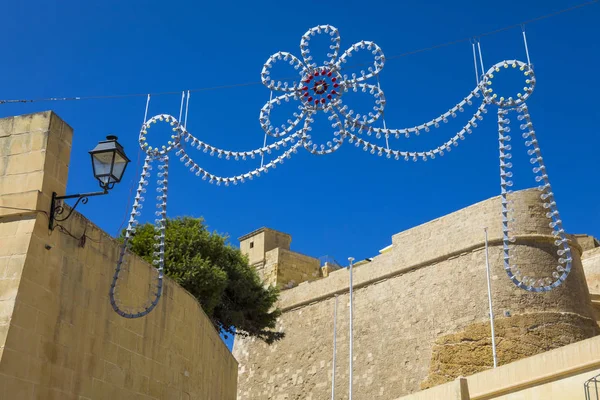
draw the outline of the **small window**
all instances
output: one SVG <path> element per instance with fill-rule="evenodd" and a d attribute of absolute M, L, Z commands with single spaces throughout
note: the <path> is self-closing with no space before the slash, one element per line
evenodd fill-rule
<path fill-rule="evenodd" d="M 253 248 L 254 246 L 254 242 L 250 242 L 250 248 Z"/>

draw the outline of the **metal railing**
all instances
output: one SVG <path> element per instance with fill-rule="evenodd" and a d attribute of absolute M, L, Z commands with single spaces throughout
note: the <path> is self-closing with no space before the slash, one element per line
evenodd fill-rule
<path fill-rule="evenodd" d="M 600 375 L 597 375 L 584 383 L 584 387 L 585 397 L 586 400 L 600 400 Z"/>
<path fill-rule="evenodd" d="M 339 267 L 339 268 L 343 268 L 341 264 L 336 261 L 332 256 L 325 255 L 320 257 L 319 258 L 321 265 L 321 266 L 325 266 L 325 264 L 328 264 Z"/>

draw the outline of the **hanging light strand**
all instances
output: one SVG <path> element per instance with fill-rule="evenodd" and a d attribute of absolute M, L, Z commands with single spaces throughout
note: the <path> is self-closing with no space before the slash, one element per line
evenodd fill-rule
<path fill-rule="evenodd" d="M 530 291 L 547 291 L 557 286 L 566 279 L 571 267 L 570 252 L 550 187 L 525 102 L 533 92 L 536 81 L 531 65 L 518 60 L 506 60 L 492 66 L 482 77 L 475 89 L 459 103 L 441 116 L 412 128 L 388 129 L 384 119 L 385 99 L 378 76 L 384 66 L 385 56 L 377 44 L 367 41 L 356 42 L 338 58 L 340 37 L 337 29 L 329 25 L 319 25 L 306 32 L 301 41 L 302 57 L 309 67 L 303 66 L 298 59 L 289 53 L 279 52 L 271 56 L 264 65 L 261 74 L 261 82 L 271 90 L 271 97 L 260 111 L 259 122 L 266 135 L 277 138 L 274 143 L 249 151 L 230 151 L 211 146 L 193 136 L 181 122 L 185 93 L 182 93 L 179 120 L 168 114 L 160 114 L 144 121 L 139 136 L 139 146 L 147 155 L 122 249 L 117 264 L 110 291 L 110 298 L 114 311 L 127 318 L 143 317 L 155 307 L 162 293 L 164 262 L 169 152 L 174 150 L 176 155 L 192 173 L 213 184 L 236 185 L 260 176 L 290 158 L 301 145 L 312 154 L 323 155 L 336 151 L 345 139 L 366 151 L 389 158 L 419 161 L 426 161 L 448 152 L 476 128 L 487 112 L 487 108 L 493 105 L 498 106 L 498 127 L 500 148 L 501 186 L 505 268 L 511 279 L 517 286 Z M 510 167 L 510 146 L 505 143 L 510 140 L 507 113 L 516 106 L 521 114 L 518 118 L 527 120 L 520 128 L 528 131 L 522 136 L 535 138 L 527 145 L 534 145 L 529 155 L 537 155 L 530 162 L 539 164 L 533 172 L 540 172 L 535 181 L 544 181 L 542 199 L 549 199 L 544 207 L 549 209 L 548 218 L 556 236 L 560 265 L 553 277 L 535 281 L 528 277 L 519 278 L 519 272 L 510 263 L 510 243 L 515 241 L 509 234 L 510 222 L 507 196 L 512 185 Z M 160 163 L 155 228 L 158 233 L 155 244 L 154 261 L 158 274 L 156 291 L 148 304 L 141 310 L 122 309 L 116 290 L 125 252 L 131 235 L 135 229 L 143 200 L 141 196 L 154 159 Z M 470 120 L 452 137 L 436 147 L 426 151 L 407 151 L 390 148 L 388 138 L 392 134 L 398 138 L 400 134 L 408 138 L 432 127 L 437 128 L 464 111 L 464 105 L 472 105 L 472 98 L 481 98 L 480 104 Z M 187 153 L 183 143 L 190 143 L 199 150 L 225 160 L 261 156 L 261 166 L 242 174 L 226 177 L 213 174 L 199 165 Z M 498 97 L 492 88 L 494 74 L 510 67 L 524 72 L 526 87 L 514 97 Z M 329 34 L 333 52 L 327 55 L 332 58 L 323 66 L 311 65 L 312 56 L 308 49 L 309 39 L 317 34 Z M 341 103 L 344 93 L 359 91 L 371 94 L 375 100 L 374 110 L 362 116 Z M 342 66 L 352 54 L 362 50 L 370 51 L 374 58 L 373 64 L 365 71 L 349 76 L 342 73 Z M 274 63 L 284 61 L 298 68 L 302 83 L 292 84 L 271 80 L 269 70 Z M 316 113 L 323 113 L 331 123 L 334 138 L 321 145 L 313 143 L 311 133 Z M 159 121 L 170 124 L 173 132 L 170 141 L 160 147 L 150 146 L 147 140 L 148 130 Z M 277 106 L 290 101 L 298 101 L 297 110 L 282 128 L 272 126 L 270 118 L 271 111 Z M 362 139 L 362 133 L 387 138 L 385 147 Z M 270 155 L 273 150 L 282 150 L 281 154 L 265 164 L 265 153 Z M 370 126 L 380 117 L 383 121 L 383 129 Z M 484 71 L 481 47 L 478 40 L 480 67 Z M 367 84 L 367 79 L 377 77 L 377 85 Z M 275 90 L 284 93 L 278 96 L 272 96 Z"/>

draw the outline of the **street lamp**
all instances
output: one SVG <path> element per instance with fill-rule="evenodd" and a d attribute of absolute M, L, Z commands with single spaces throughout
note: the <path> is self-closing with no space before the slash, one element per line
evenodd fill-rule
<path fill-rule="evenodd" d="M 124 149 L 118 141 L 116 136 L 111 135 L 106 137 L 106 141 L 100 141 L 96 147 L 88 153 L 91 155 L 93 173 L 103 191 L 62 196 L 57 196 L 57 192 L 53 192 L 52 197 L 49 219 L 49 229 L 53 231 L 55 222 L 61 222 L 67 220 L 80 202 L 86 205 L 89 197 L 107 194 L 109 190 L 113 188 L 115 184 L 121 181 L 127 165 L 130 161 L 125 154 Z M 58 219 L 56 215 L 61 215 L 65 210 L 60 200 L 70 199 L 77 198 L 76 202 L 66 217 Z"/>

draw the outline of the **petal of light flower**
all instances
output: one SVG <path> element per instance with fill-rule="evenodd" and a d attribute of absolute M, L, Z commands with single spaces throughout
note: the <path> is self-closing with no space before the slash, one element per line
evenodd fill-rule
<path fill-rule="evenodd" d="M 310 68 L 318 67 L 314 61 L 309 48 L 311 37 L 317 34 L 329 34 L 331 42 L 330 48 L 332 52 L 327 54 L 329 61 L 325 61 L 325 66 L 330 66 L 335 64 L 339 52 L 341 40 L 338 29 L 330 25 L 319 25 L 321 26 L 314 27 L 308 30 L 302 37 L 300 45 L 301 54 L 303 58 L 305 65 Z"/>
<path fill-rule="evenodd" d="M 287 102 L 291 99 L 296 100 L 298 99 L 297 95 L 287 93 L 269 100 L 263 107 L 260 112 L 259 120 L 262 128 L 268 135 L 275 137 L 281 137 L 286 135 L 293 131 L 307 114 L 306 108 L 302 105 L 299 107 L 300 113 L 294 113 L 293 115 L 294 119 L 287 119 L 288 126 L 282 124 L 281 129 L 273 126 L 270 119 L 270 115 L 271 111 L 275 106 L 280 105 L 282 100 Z"/>
<path fill-rule="evenodd" d="M 268 89 L 286 92 L 293 92 L 297 90 L 301 83 L 301 79 L 306 73 L 306 66 L 296 57 L 290 53 L 284 52 L 279 52 L 272 55 L 263 66 L 261 73 L 261 81 Z M 271 70 L 276 63 L 281 61 L 286 62 L 298 70 L 299 77 L 298 80 L 284 81 L 276 81 L 271 78 Z"/>
<path fill-rule="evenodd" d="M 306 134 L 303 140 L 303 144 L 306 150 L 315 155 L 326 155 L 335 152 L 343 143 L 345 135 L 345 131 L 343 121 L 335 111 L 334 106 L 330 106 L 323 110 L 325 113 L 330 114 L 328 118 L 332 122 L 332 126 L 335 130 L 333 139 L 324 144 L 319 145 L 312 142 L 310 135 Z M 305 119 L 305 130 L 306 132 L 310 131 L 310 126 L 314 121 L 311 114 Z"/>
<path fill-rule="evenodd" d="M 344 52 L 335 65 L 337 70 L 342 69 L 343 65 L 348 62 L 349 58 L 358 51 L 366 49 L 372 53 L 374 57 L 374 61 L 373 66 L 369 66 L 366 71 L 361 71 L 361 76 L 357 76 L 356 74 L 352 74 L 352 78 L 348 78 L 344 76 L 346 83 L 351 84 L 362 82 L 377 75 L 383 69 L 385 61 L 385 57 L 380 47 L 372 41 L 362 41 L 352 45 L 349 49 Z"/>
<path fill-rule="evenodd" d="M 360 90 L 373 96 L 375 105 L 373 107 L 373 111 L 369 111 L 363 115 L 355 113 L 354 110 L 350 110 L 347 105 L 343 105 L 341 100 L 335 104 L 337 111 L 344 121 L 344 125 L 352 130 L 358 129 L 360 133 L 366 132 L 369 135 L 377 129 L 370 126 L 373 122 L 378 120 L 383 114 L 386 100 L 383 92 L 377 85 L 373 85 L 362 83 L 351 85 L 354 92 Z M 344 85 L 344 92 L 349 92 L 349 87 Z"/>

